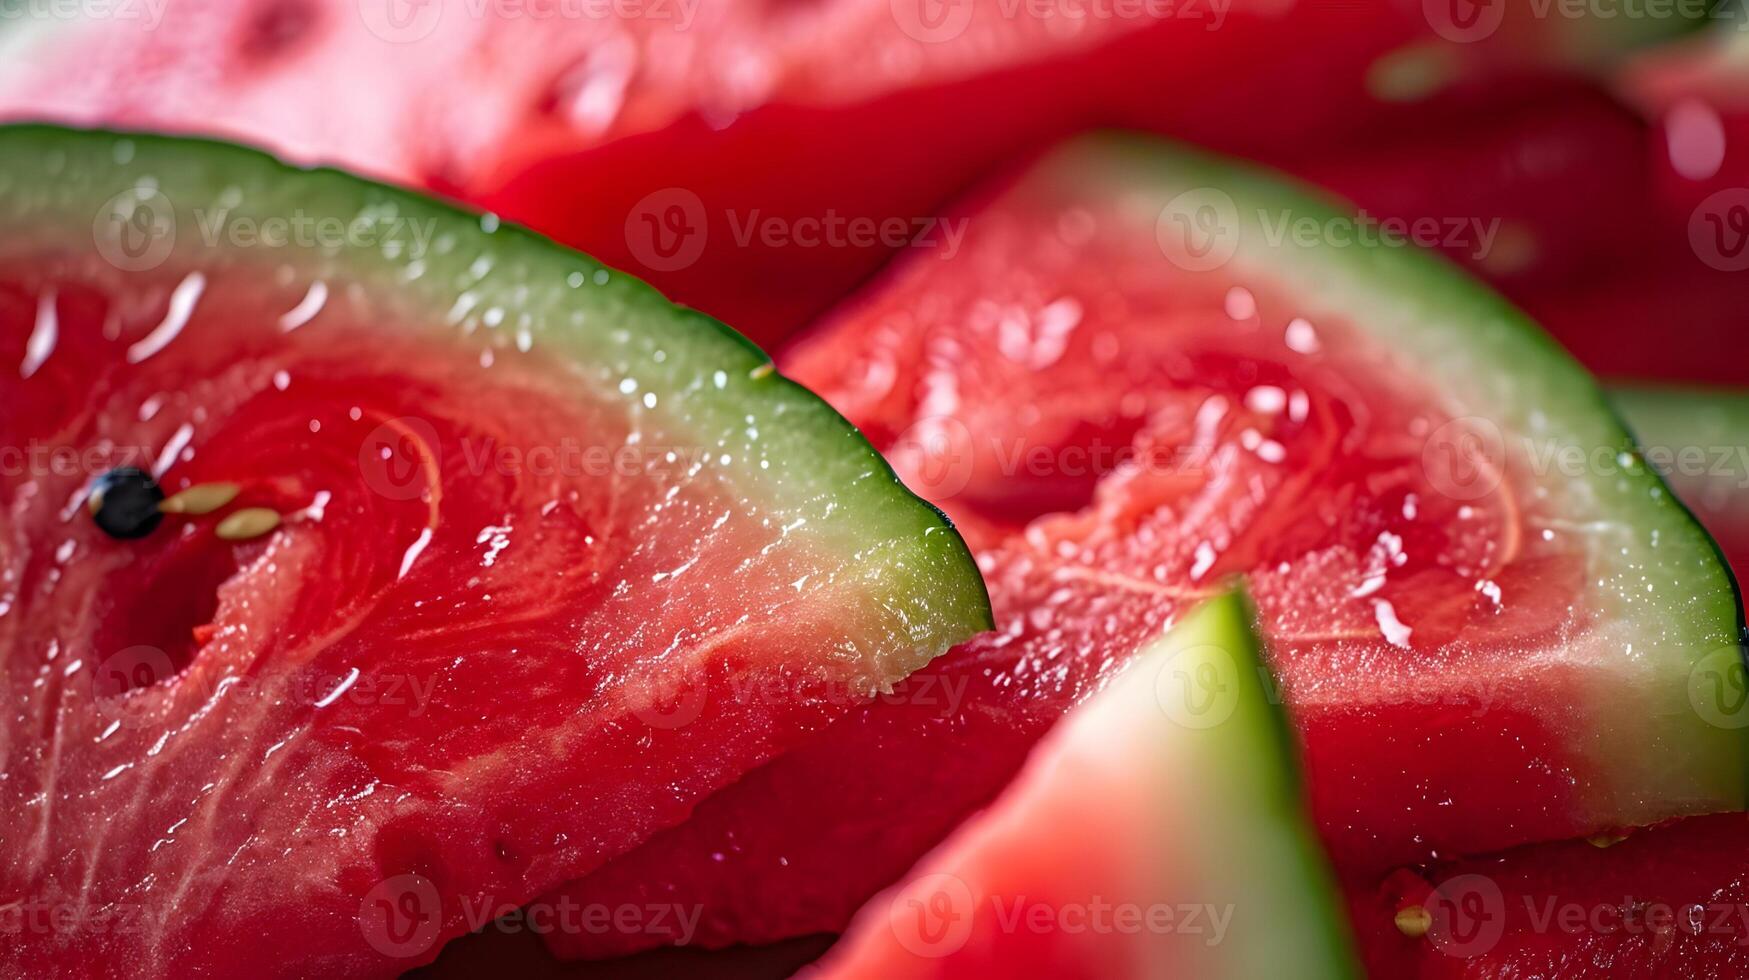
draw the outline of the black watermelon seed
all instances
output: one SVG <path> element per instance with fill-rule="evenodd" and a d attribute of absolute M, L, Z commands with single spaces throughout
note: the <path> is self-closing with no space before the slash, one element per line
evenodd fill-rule
<path fill-rule="evenodd" d="M 133 539 L 149 535 L 164 518 L 158 506 L 166 498 L 161 488 L 150 475 L 134 467 L 122 467 L 101 474 L 92 483 L 87 505 L 98 527 L 112 538 Z"/>

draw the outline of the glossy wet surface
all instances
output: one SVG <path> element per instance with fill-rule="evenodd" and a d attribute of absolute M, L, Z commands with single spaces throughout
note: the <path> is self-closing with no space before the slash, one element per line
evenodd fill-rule
<path fill-rule="evenodd" d="M 683 816 L 693 801 L 850 705 L 867 628 L 894 625 L 906 612 L 869 602 L 858 564 L 808 538 L 797 513 L 766 505 L 742 470 L 675 424 L 652 393 L 626 398 L 630 377 L 613 389 L 489 314 L 477 334 L 406 328 L 363 294 L 234 265 L 224 272 L 57 279 L 13 270 L 0 283 L 0 443 L 0 644 L 9 708 L 0 722 L 0 808 L 12 816 L 0 855 L 0 902 L 25 924 L 0 959 L 24 973 L 126 962 L 134 975 L 197 970 L 378 975 L 434 955 L 439 939 L 476 927 Z M 172 515 L 144 539 L 119 541 L 98 529 L 83 502 L 89 479 L 122 464 L 151 471 L 169 492 L 225 480 L 241 485 L 237 500 L 209 516 Z M 221 540 L 218 521 L 246 507 L 281 515 L 278 528 L 246 540 Z"/>
<path fill-rule="evenodd" d="M 635 896 L 703 904 L 702 943 L 775 940 L 790 932 L 837 929 L 864 896 L 899 875 L 952 825 L 1000 791 L 1042 731 L 1122 667 L 1128 653 L 1233 574 L 1248 574 L 1306 749 L 1320 827 L 1340 857 L 1368 862 L 1400 861 L 1455 842 L 1559 836 L 1569 825 L 1572 779 L 1560 734 L 1517 702 L 1516 686 L 1542 650 L 1584 631 L 1586 542 L 1516 476 L 1524 461 L 1478 450 L 1484 422 L 1451 417 L 1422 375 L 1340 321 L 1314 322 L 1261 278 L 1241 283 L 1228 272 L 1184 276 L 1117 214 L 1093 214 L 1048 190 L 1026 185 L 974 219 L 965 249 L 950 262 L 929 255 L 905 265 L 791 352 L 786 366 L 864 428 L 912 487 L 950 512 L 975 548 L 996 604 L 998 631 L 957 648 L 884 699 L 705 803 L 693 819 L 562 893 L 607 904 Z M 561 953 L 625 952 L 653 941 L 644 935 L 550 937 Z M 1544 668 L 1534 690 L 1557 703 L 1576 698 L 1562 669 Z M 1517 804 L 1499 811 L 1486 802 L 1510 784 Z M 1187 706 L 1209 695 L 1187 678 Z"/>

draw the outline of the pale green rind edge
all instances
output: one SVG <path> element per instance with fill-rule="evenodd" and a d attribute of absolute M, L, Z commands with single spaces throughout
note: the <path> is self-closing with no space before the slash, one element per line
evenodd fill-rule
<path fill-rule="evenodd" d="M 1715 387 L 1656 384 L 1611 384 L 1607 394 L 1643 447 L 1749 447 L 1749 390 Z M 1704 488 L 1715 474 L 1686 474 L 1677 470 L 1664 476 L 1677 490 Z M 1749 473 L 1730 472 L 1716 475 L 1734 483 L 1746 477 Z M 1749 487 L 1733 486 L 1742 496 L 1743 508 L 1749 512 Z"/>
<path fill-rule="evenodd" d="M 1660 467 L 1664 479 L 1677 491 L 1680 500 L 1693 512 L 1749 521 L 1749 390 L 1665 384 L 1611 384 L 1608 396 L 1652 463 Z"/>
<path fill-rule="evenodd" d="M 1219 977 L 1234 980 L 1274 976 L 1336 980 L 1362 976 L 1339 889 L 1310 821 L 1300 779 L 1295 738 L 1261 651 L 1254 610 L 1241 589 L 1198 605 L 1165 636 L 1141 650 L 1133 666 L 1144 683 L 1178 657 L 1206 658 L 1224 654 L 1217 667 L 1222 682 L 1232 685 L 1231 711 L 1216 724 L 1175 729 L 1166 748 L 1172 795 L 1197 809 L 1188 814 L 1197 837 L 1188 843 L 1198 858 L 1206 858 L 1203 880 L 1219 883 L 1227 901 L 1246 908 L 1248 921 L 1271 924 L 1265 935 L 1247 934 L 1248 941 L 1229 944 L 1216 966 Z"/>

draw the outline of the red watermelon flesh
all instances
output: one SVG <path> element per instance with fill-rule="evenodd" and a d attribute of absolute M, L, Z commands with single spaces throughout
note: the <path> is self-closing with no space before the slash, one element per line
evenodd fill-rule
<path fill-rule="evenodd" d="M 882 700 L 703 804 L 693 818 L 556 897 L 595 905 L 661 901 L 705 909 L 696 943 L 716 945 L 838 929 L 871 888 L 901 872 L 948 827 L 999 792 L 1042 730 L 1107 679 L 1124 651 L 1227 574 L 1249 573 L 1306 748 L 1315 815 L 1340 864 L 1368 867 L 1736 805 L 1740 740 L 1687 711 L 1686 680 L 1693 662 L 1735 641 L 1736 602 L 1709 543 L 1635 460 L 1583 374 L 1509 308 L 1438 263 L 1406 250 L 1273 246 L 1259 225 L 1243 226 L 1256 255 L 1193 274 L 1167 258 L 1169 204 L 1188 188 L 1220 188 L 1238 213 L 1341 219 L 1231 165 L 1116 137 L 1079 142 L 1052 155 L 973 213 L 965 249 L 907 261 L 792 350 L 785 363 L 861 426 L 914 488 L 950 511 L 975 548 L 994 600 L 999 632 L 958 647 Z M 1577 514 L 1613 496 L 1648 537 L 1601 549 Z M 549 935 L 562 955 L 605 955 L 675 939 L 674 935 Z M 1549 468 L 1546 452 L 1561 445 L 1622 464 L 1602 482 Z M 1606 636 L 1675 656 L 1669 665 L 1606 666 L 1622 649 Z M 1548 412 L 1559 410 L 1583 435 L 1556 435 Z M 1688 583 L 1647 607 L 1669 575 Z M 1627 709 L 1619 699 L 1651 697 L 1657 708 Z M 1625 689 L 1612 689 L 1618 668 L 1637 678 Z M 1673 759 L 1698 767 L 1671 782 Z M 1502 361 L 1477 360 L 1497 342 Z M 1491 431 L 1501 452 L 1478 446 Z"/>
<path fill-rule="evenodd" d="M 1606 376 L 1729 385 L 1749 384 L 1749 363 L 1740 355 L 1749 289 L 1743 271 L 1749 268 L 1749 113 L 1749 44 L 1738 31 L 1721 31 L 1654 50 L 1635 60 L 1617 81 L 1622 94 L 1657 124 L 1649 149 L 1656 219 L 1638 234 L 1639 247 L 1577 282 L 1530 284 L 1513 295 L 1588 366 Z"/>
<path fill-rule="evenodd" d="M 669 306 L 646 287 L 523 232 L 333 172 L 301 173 L 250 151 L 204 142 L 18 126 L 0 129 L 0 222 L 7 232 L 0 288 L 0 447 L 0 646 L 9 710 L 0 722 L 0 806 L 11 817 L 0 851 L 0 972 L 10 976 L 384 976 L 431 958 L 440 944 L 681 820 L 699 799 L 982 625 L 982 586 L 940 515 L 908 496 L 850 428 L 726 329 Z M 221 514 L 171 518 L 139 541 L 102 534 L 84 506 L 90 478 L 123 464 L 153 471 L 169 491 L 234 481 L 241 495 Z M 280 526 L 235 540 L 219 520 L 267 507 Z M 301 214 L 309 223 L 275 245 L 256 233 Z"/>
<path fill-rule="evenodd" d="M 1411 980 L 1445 980 L 1553 976 L 1569 980 L 1728 980 L 1749 971 L 1749 815 L 1735 813 L 1692 818 L 1635 833 L 1616 843 L 1613 836 L 1523 848 L 1496 855 L 1398 871 L 1377 885 L 1350 888 L 1350 912 L 1370 975 Z M 1397 924 L 1400 915 L 1414 916 L 1425 909 L 1428 932 L 1406 934 Z"/>
<path fill-rule="evenodd" d="M 1352 917 L 1374 976 L 1409 978 L 1536 976 L 1588 978 L 1729 978 L 1749 970 L 1749 814 L 1689 818 L 1633 834 L 1620 843 L 1612 833 L 1591 841 L 1541 845 L 1487 857 L 1398 871 L 1379 882 L 1349 888 Z M 1645 386 L 1613 390 L 1611 399 L 1632 426 L 1649 462 L 1658 467 L 1719 543 L 1740 578 L 1749 570 L 1749 520 L 1743 505 L 1749 493 L 1749 460 L 1743 456 L 1749 398 L 1739 391 Z M 1718 724 L 1739 727 L 1749 724 L 1744 695 L 1749 690 L 1740 660 L 1720 657 L 1695 674 L 1692 695 Z M 1426 909 L 1436 927 L 1425 936 L 1407 935 L 1395 925 L 1398 914 L 1412 907 Z"/>
<path fill-rule="evenodd" d="M 474 191 L 508 160 L 540 159 L 558 143 L 575 150 L 662 128 L 689 114 L 721 124 L 762 105 L 841 106 L 907 87 L 925 87 L 1051 56 L 1066 56 L 1157 22 L 1149 16 L 1078 18 L 1056 10 L 1043 17 L 992 2 L 956 5 L 943 29 L 927 21 L 932 10 L 879 0 L 858 0 L 821 6 L 685 0 L 599 5 L 553 0 L 490 2 L 359 0 L 183 0 L 128 16 L 77 18 L 25 12 L 7 38 L 9 58 L 0 73 L 6 114 L 220 132 L 271 145 L 290 156 L 327 161 L 411 182 Z M 1177 34 L 1208 33 L 1228 20 L 1226 4 L 1166 17 Z M 1567 52 L 1579 58 L 1613 42 L 1609 31 L 1570 37 Z M 1246 12 L 1274 14 L 1292 6 L 1270 0 L 1247 0 Z"/>
<path fill-rule="evenodd" d="M 1741 356 L 1749 291 L 1749 277 L 1728 262 L 1709 261 L 1708 257 L 1724 255 L 1705 239 L 1690 238 L 1687 228 L 1662 219 L 1643 231 L 1643 252 L 1602 267 L 1592 276 L 1573 283 L 1531 286 L 1515 291 L 1514 299 L 1590 369 L 1607 378 L 1699 383 L 1731 386 L 1749 384 L 1749 361 Z"/>

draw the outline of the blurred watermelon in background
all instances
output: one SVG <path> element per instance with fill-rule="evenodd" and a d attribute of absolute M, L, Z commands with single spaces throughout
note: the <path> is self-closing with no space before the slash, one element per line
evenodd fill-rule
<path fill-rule="evenodd" d="M 1120 125 L 1173 135 L 1323 179 L 1381 218 L 1431 218 L 1449 252 L 1516 290 L 1566 282 L 1643 238 L 1640 212 L 1651 154 L 1647 129 L 1576 73 L 1607 69 L 1624 50 L 1692 27 L 1683 17 L 1540 16 L 1534 7 L 1453 5 L 1407 0 L 1368 3 L 1208 0 L 1092 17 L 1006 0 L 845 0 L 823 3 L 628 0 L 612 6 L 568 0 L 178 0 L 159 6 L 140 2 L 136 16 L 77 21 L 40 17 L 14 26 L 0 52 L 0 114 L 214 133 L 263 144 L 296 159 L 331 163 L 440 191 L 488 207 L 648 279 L 672 297 L 718 316 L 762 343 L 775 343 L 873 271 L 908 240 L 934 241 L 936 208 L 979 178 L 1080 129 Z M 1446 226 L 1499 221 L 1492 235 L 1448 234 Z"/>
<path fill-rule="evenodd" d="M 1568 16 L 1558 7 L 1463 0 L 1211 0 L 1151 8 L 1165 16 L 1079 16 L 1017 0 L 193 0 L 140 0 L 103 14 L 29 5 L 0 19 L 0 117 L 205 133 L 264 146 L 297 161 L 335 165 L 487 208 L 643 278 L 777 351 L 899 255 L 960 240 L 946 203 L 1033 160 L 1062 139 L 1096 128 L 1144 129 L 1257 160 L 1316 183 L 1366 216 L 1444 254 L 1527 310 L 1587 367 L 1607 378 L 1678 386 L 1621 395 L 1630 426 L 1669 445 L 1730 446 L 1749 377 L 1749 22 L 1736 16 Z M 1506 899 L 1624 908 L 1741 902 L 1749 842 L 1741 817 L 1724 815 L 1639 832 L 1614 849 L 1577 841 L 1460 857 L 1348 882 L 1356 935 L 1376 976 L 1737 976 L 1749 965 L 1736 938 L 1676 943 L 1554 930 L 1510 916 L 1493 943 L 1454 953 L 1418 934 L 1410 909 L 1438 908 L 1445 881 L 1487 882 Z M 785 975 L 820 954 L 831 937 L 811 937 L 752 951 L 663 950 L 606 963 L 558 964 L 533 933 L 491 930 L 449 946 L 428 974 L 460 977 L 513 969 L 530 976 Z M 1737 559 L 1743 552 L 1741 489 L 1670 481 Z M 1684 435 L 1680 420 L 1705 417 L 1706 431 Z"/>

